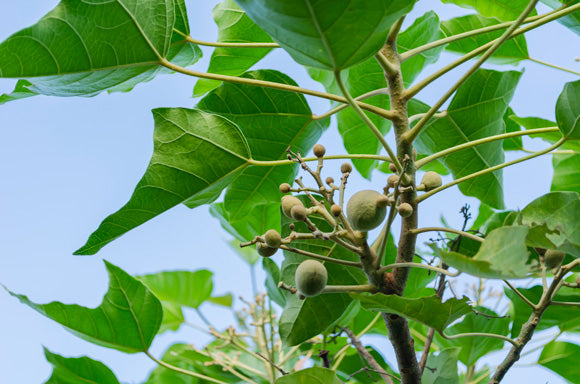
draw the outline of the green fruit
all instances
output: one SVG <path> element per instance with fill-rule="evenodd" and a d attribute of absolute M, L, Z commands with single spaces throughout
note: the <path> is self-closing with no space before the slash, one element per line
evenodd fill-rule
<path fill-rule="evenodd" d="M 386 216 L 386 207 L 380 206 L 377 205 L 377 201 L 382 201 L 382 194 L 373 190 L 364 190 L 358 192 L 351 197 L 347 205 L 347 216 L 352 226 L 359 231 L 368 231 L 373 229 L 380 225 Z"/>
<path fill-rule="evenodd" d="M 411 216 L 413 212 L 413 207 L 408 203 L 401 203 L 398 208 L 398 213 L 399 211 L 400 216 L 405 218 Z"/>
<path fill-rule="evenodd" d="M 310 259 L 302 262 L 295 271 L 295 278 L 296 288 L 298 289 L 299 293 L 307 297 L 312 297 L 321 293 L 324 289 L 326 287 L 328 275 L 327 271 L 323 264 L 315 260 L 310 260 Z"/>
<path fill-rule="evenodd" d="M 270 247 L 265 244 L 261 243 L 257 243 L 256 247 L 258 254 L 264 257 L 270 257 L 276 253 L 278 249 L 279 248 L 274 248 Z"/>
<path fill-rule="evenodd" d="M 427 171 L 429 172 L 426 172 L 422 179 L 421 184 L 424 185 L 424 189 L 425 191 L 429 191 L 439 187 L 442 185 L 442 180 L 440 175 L 436 172 L 432 171 Z"/>
<path fill-rule="evenodd" d="M 387 180 L 387 185 L 392 188 L 395 188 L 397 184 L 399 181 L 399 176 L 394 174 L 392 175 L 390 175 Z"/>
<path fill-rule="evenodd" d="M 544 255 L 544 263 L 547 268 L 551 269 L 560 266 L 565 256 L 565 252 L 561 251 L 554 250 L 548 249 Z"/>
<path fill-rule="evenodd" d="M 298 221 L 305 221 L 307 217 L 307 213 L 306 208 L 302 205 L 296 205 L 291 208 L 290 213 L 290 217 L 295 220 Z"/>
<path fill-rule="evenodd" d="M 302 201 L 296 197 L 289 195 L 284 195 L 281 200 L 282 210 L 285 216 L 292 218 L 290 211 L 295 206 L 300 206 L 304 207 Z"/>
<path fill-rule="evenodd" d="M 269 229 L 264 235 L 265 242 L 269 247 L 274 248 L 279 248 L 281 244 L 281 236 L 279 232 L 273 229 Z"/>

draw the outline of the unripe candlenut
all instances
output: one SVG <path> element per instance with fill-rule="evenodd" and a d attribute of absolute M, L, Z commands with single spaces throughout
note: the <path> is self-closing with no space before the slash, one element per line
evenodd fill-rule
<path fill-rule="evenodd" d="M 307 217 L 307 213 L 306 208 L 302 205 L 296 205 L 291 208 L 290 213 L 290 217 L 295 220 L 298 221 L 305 221 Z"/>
<path fill-rule="evenodd" d="M 333 216 L 338 217 L 342 212 L 342 208 L 339 206 L 335 204 L 334 203 L 331 207 L 331 212 Z"/>
<path fill-rule="evenodd" d="M 378 227 L 384 219 L 386 215 L 386 208 L 377 205 L 377 200 L 381 199 L 382 195 L 378 192 L 373 190 L 364 190 L 358 192 L 351 197 L 347 205 L 347 216 L 352 226 L 359 231 L 368 231 Z"/>
<path fill-rule="evenodd" d="M 327 271 L 323 264 L 315 260 L 310 260 L 310 259 L 302 262 L 295 271 L 295 278 L 296 288 L 298 289 L 299 293 L 307 297 L 315 296 L 321 293 L 324 289 L 326 287 L 328 275 Z"/>
<path fill-rule="evenodd" d="M 550 269 L 560 266 L 565 256 L 565 252 L 554 250 L 548 249 L 544 255 L 544 262 L 546 267 Z"/>
<path fill-rule="evenodd" d="M 264 235 L 264 237 L 266 244 L 270 247 L 275 248 L 279 248 L 281 244 L 281 236 L 279 232 L 273 229 L 269 229 Z"/>
<path fill-rule="evenodd" d="M 324 146 L 320 144 L 316 144 L 313 148 L 313 152 L 316 157 L 320 157 L 319 158 L 324 156 L 325 152 L 326 151 Z"/>
<path fill-rule="evenodd" d="M 344 173 L 350 173 L 352 170 L 352 165 L 348 163 L 343 163 L 341 166 L 341 172 Z"/>
<path fill-rule="evenodd" d="M 407 217 L 411 216 L 413 212 L 413 207 L 408 203 L 401 203 L 398 208 L 398 211 L 401 216 L 406 218 Z"/>
<path fill-rule="evenodd" d="M 399 176 L 394 174 L 392 175 L 390 175 L 387 180 L 387 185 L 392 188 L 395 188 L 397 184 L 399 181 Z"/>
<path fill-rule="evenodd" d="M 279 187 L 280 192 L 283 193 L 289 193 L 291 189 L 291 185 L 287 183 L 282 183 Z"/>
<path fill-rule="evenodd" d="M 261 256 L 266 257 L 270 257 L 276 253 L 278 249 L 279 248 L 274 248 L 270 247 L 265 244 L 261 243 L 257 243 L 256 247 L 257 251 Z"/>
<path fill-rule="evenodd" d="M 294 196 L 288 195 L 284 195 L 281 200 L 282 210 L 285 216 L 292 218 L 291 213 L 291 209 L 295 206 L 303 206 L 303 204 L 301 200 Z"/>
<path fill-rule="evenodd" d="M 440 175 L 436 172 L 432 171 L 427 171 L 423 177 L 421 182 L 424 186 L 424 191 L 429 191 L 439 187 L 442 185 L 442 180 Z"/>

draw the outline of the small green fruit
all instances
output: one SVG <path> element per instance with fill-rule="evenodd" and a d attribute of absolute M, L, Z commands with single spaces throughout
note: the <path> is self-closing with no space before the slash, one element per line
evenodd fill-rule
<path fill-rule="evenodd" d="M 427 171 L 429 172 L 426 172 L 422 179 L 421 184 L 424 185 L 424 191 L 428 192 L 429 191 L 439 187 L 442 185 L 442 180 L 440 175 L 436 172 L 432 171 Z"/>
<path fill-rule="evenodd" d="M 313 151 L 314 155 L 319 158 L 324 156 L 324 155 L 326 151 L 324 146 L 320 144 L 316 144 L 315 146 L 314 144 Z"/>
<path fill-rule="evenodd" d="M 281 244 L 281 236 L 279 232 L 273 229 L 269 229 L 264 235 L 264 238 L 267 245 L 268 246 L 272 248 L 279 248 Z"/>
<path fill-rule="evenodd" d="M 264 257 L 270 257 L 274 255 L 277 252 L 278 248 L 274 248 L 270 247 L 265 244 L 261 243 L 257 243 L 256 247 L 258 254 Z"/>
<path fill-rule="evenodd" d="M 544 263 L 547 268 L 551 269 L 560 266 L 565 256 L 565 252 L 561 251 L 554 250 L 548 249 L 544 255 Z"/>
<path fill-rule="evenodd" d="M 413 207 L 408 203 L 401 203 L 398 208 L 398 213 L 399 211 L 400 216 L 405 218 L 411 216 L 413 212 Z"/>
<path fill-rule="evenodd" d="M 296 288 L 298 289 L 299 293 L 307 297 L 311 297 L 316 296 L 322 292 L 326 286 L 328 277 L 327 271 L 323 264 L 315 260 L 310 260 L 310 259 L 302 262 L 295 271 L 295 278 Z"/>
<path fill-rule="evenodd" d="M 302 205 L 296 205 L 291 208 L 290 213 L 290 217 L 295 220 L 298 221 L 305 221 L 307 217 L 307 213 L 306 208 Z"/>
<path fill-rule="evenodd" d="M 394 174 L 392 175 L 390 175 L 387 180 L 387 185 L 392 188 L 395 188 L 397 184 L 399 181 L 399 176 Z"/>
<path fill-rule="evenodd" d="M 282 210 L 285 216 L 292 218 L 290 211 L 295 206 L 300 206 L 304 207 L 302 201 L 296 197 L 294 196 L 288 195 L 284 195 L 281 200 Z"/>
<path fill-rule="evenodd" d="M 351 197 L 347 205 L 347 216 L 352 226 L 359 231 L 369 231 L 379 226 L 386 216 L 386 208 L 382 206 L 378 206 L 377 202 L 382 200 L 383 195 L 376 191 L 372 190 L 364 190 L 358 192 Z"/>

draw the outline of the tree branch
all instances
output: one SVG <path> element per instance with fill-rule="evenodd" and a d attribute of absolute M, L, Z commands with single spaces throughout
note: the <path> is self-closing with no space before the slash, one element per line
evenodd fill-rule
<path fill-rule="evenodd" d="M 356 348 L 358 352 L 367 362 L 381 377 L 386 383 L 390 384 L 394 384 L 390 376 L 378 363 L 374 358 L 366 349 L 360 341 L 352 331 L 347 327 L 341 329 L 347 334 L 351 341 L 351 344 Z"/>

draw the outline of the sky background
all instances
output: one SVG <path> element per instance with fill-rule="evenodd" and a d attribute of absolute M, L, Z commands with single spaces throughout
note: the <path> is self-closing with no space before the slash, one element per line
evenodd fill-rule
<path fill-rule="evenodd" d="M 229 236 L 209 214 L 206 206 L 192 210 L 179 206 L 135 229 L 105 247 L 96 256 L 73 256 L 72 252 L 80 247 L 103 219 L 126 202 L 149 162 L 152 150 L 153 121 L 150 110 L 159 107 L 192 107 L 196 102 L 191 96 L 196 79 L 177 74 L 161 76 L 127 94 L 103 94 L 90 98 L 59 98 L 39 96 L 0 106 L 0 282 L 15 292 L 28 295 L 33 301 L 43 303 L 55 300 L 91 307 L 99 305 L 108 283 L 103 258 L 133 274 L 153 273 L 164 270 L 214 270 L 214 293 L 219 294 L 229 292 L 249 298 L 252 294 L 249 269 L 228 246 Z M 0 383 L 42 383 L 49 377 L 52 368 L 44 360 L 42 345 L 63 356 L 86 355 L 104 362 L 113 369 L 122 382 L 137 383 L 145 380 L 154 363 L 141 354 L 130 355 L 96 346 L 77 338 L 0 290 Z M 565 82 L 575 80 L 575 76 L 527 62 L 504 70 L 526 68 L 511 105 L 519 116 L 536 116 L 554 120 L 554 104 Z M 551 176 L 550 157 L 543 157 L 505 170 L 506 207 L 519 209 L 549 189 Z M 579 70 L 580 63 L 574 61 L 579 38 L 556 23 L 526 35 L 531 57 Z M 56 5 L 56 1 L 29 0 L 25 2 L 4 2 L 0 7 L 0 42 L 17 31 L 34 23 Z M 463 197 L 454 187 L 426 201 L 422 206 L 420 222 L 422 226 L 439 224 L 441 214 L 453 225 L 460 226 L 459 208 L 468 202 L 476 214 L 477 200 Z M 217 1 L 187 1 L 192 37 L 215 42 L 218 33 L 210 14 Z M 255 67 L 279 70 L 289 75 L 302 86 L 322 90 L 321 86 L 310 79 L 303 68 L 294 64 L 282 50 L 275 50 Z M 207 338 L 197 331 L 183 327 L 178 333 L 168 332 L 155 339 L 151 352 L 159 357 L 172 342 L 184 341 L 202 345 Z M 551 383 L 562 382 L 560 378 L 541 368 L 514 368 L 507 377 L 507 382 Z M 470 11 L 428 0 L 418 3 L 404 25 L 433 8 L 444 20 Z M 428 87 L 418 98 L 431 104 L 460 76 L 462 70 L 456 70 Z M 320 141 L 332 153 L 345 153 L 334 123 Z M 202 306 L 207 316 L 217 325 L 223 327 L 233 322 L 229 312 L 221 308 Z M 395 366 L 388 340 L 373 339 L 373 343 L 385 352 L 391 365 Z M 321 113 L 329 109 L 326 101 L 309 98 L 314 113 Z M 444 54 L 441 62 L 426 69 L 420 78 L 454 59 L 454 55 Z M 350 184 L 350 194 L 370 184 L 355 176 Z M 16 81 L 0 79 L 0 93 L 10 92 Z M 204 49 L 205 58 L 193 67 L 199 70 L 206 70 L 211 50 Z M 340 163 L 325 165 L 328 175 L 337 177 Z M 377 188 L 384 183 L 385 175 L 375 172 L 372 185 Z M 530 150 L 545 146 L 527 142 Z M 262 286 L 263 274 L 258 270 L 258 285 Z M 201 323 L 191 312 L 188 317 L 192 322 Z M 273 258 L 280 264 L 283 257 L 279 254 Z M 504 354 L 495 354 L 496 363 Z M 428 235 L 419 239 L 426 242 Z"/>

